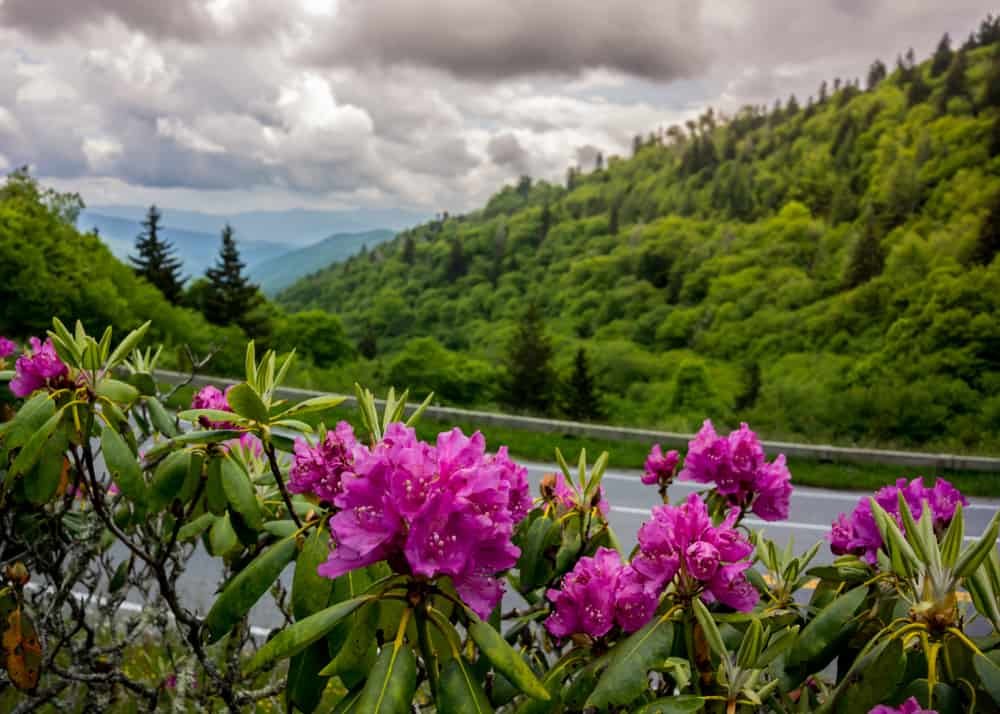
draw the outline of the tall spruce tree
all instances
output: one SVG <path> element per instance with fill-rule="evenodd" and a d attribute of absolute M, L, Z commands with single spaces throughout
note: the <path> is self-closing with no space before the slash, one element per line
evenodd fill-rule
<path fill-rule="evenodd" d="M 136 255 L 129 258 L 137 275 L 144 278 L 161 292 L 172 304 L 179 304 L 182 298 L 184 279 L 181 275 L 181 260 L 176 256 L 174 247 L 160 236 L 160 222 L 162 215 L 155 205 L 151 205 L 142 223 L 143 232 L 138 235 L 135 242 Z"/>
<path fill-rule="evenodd" d="M 576 353 L 573 370 L 565 389 L 565 400 L 564 411 L 570 419 L 581 421 L 591 421 L 602 417 L 602 408 L 596 392 L 593 378 L 590 372 L 586 351 L 581 347 Z"/>
<path fill-rule="evenodd" d="M 554 376 L 551 364 L 553 349 L 546 333 L 539 308 L 533 301 L 528 306 L 523 315 L 509 347 L 508 364 L 508 375 L 509 381 L 505 400 L 511 406 L 544 414 L 550 411 L 554 380 Z"/>
<path fill-rule="evenodd" d="M 206 276 L 209 282 L 205 297 L 204 314 L 209 321 L 220 325 L 237 324 L 244 328 L 247 324 L 247 315 L 260 304 L 260 296 L 257 285 L 252 284 L 243 272 L 245 264 L 241 261 L 233 230 L 227 223 L 222 231 L 219 257 L 215 267 L 207 269 Z"/>
<path fill-rule="evenodd" d="M 993 204 L 980 229 L 971 259 L 974 264 L 989 265 L 1000 251 L 1000 193 L 994 199 Z"/>
<path fill-rule="evenodd" d="M 967 56 L 965 52 L 954 53 L 954 57 L 943 80 L 941 92 L 939 96 L 939 108 L 942 113 L 947 110 L 947 103 L 953 98 L 965 97 L 971 101 L 971 96 L 966 82 L 967 62 Z"/>
<path fill-rule="evenodd" d="M 946 72 L 951 64 L 953 53 L 949 34 L 945 33 L 942 37 L 931 60 L 930 71 L 931 77 L 936 77 Z"/>
<path fill-rule="evenodd" d="M 853 247 L 845 278 L 846 287 L 851 288 L 857 287 L 871 280 L 881 274 L 885 263 L 885 253 L 881 243 L 881 238 L 877 221 L 872 218 L 868 218 L 864 229 Z"/>
<path fill-rule="evenodd" d="M 888 71 L 886 66 L 880 59 L 876 59 L 870 67 L 867 77 L 867 82 L 866 86 L 868 90 L 873 90 L 886 78 Z"/>

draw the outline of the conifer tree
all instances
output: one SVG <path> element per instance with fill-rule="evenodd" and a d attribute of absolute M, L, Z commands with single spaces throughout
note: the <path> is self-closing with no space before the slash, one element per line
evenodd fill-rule
<path fill-rule="evenodd" d="M 989 69 L 987 70 L 985 82 L 985 89 L 983 97 L 983 104 L 987 107 L 1000 107 L 1000 47 L 993 52 Z"/>
<path fill-rule="evenodd" d="M 581 347 L 577 352 L 574 361 L 574 366 L 565 390 L 565 401 L 564 410 L 568 418 L 579 421 L 592 421 L 602 417 L 601 405 L 595 390 L 594 380 L 591 374 L 585 349 Z"/>
<path fill-rule="evenodd" d="M 552 391 L 554 377 L 551 365 L 553 350 L 545 330 L 540 311 L 537 305 L 532 302 L 528 306 L 522 317 L 509 348 L 508 363 L 508 377 L 509 381 L 505 401 L 513 407 L 543 413 L 550 411 Z"/>
<path fill-rule="evenodd" d="M 412 235 L 408 233 L 404 238 L 401 253 L 401 258 L 403 262 L 409 265 L 413 265 L 415 258 L 415 242 Z"/>
<path fill-rule="evenodd" d="M 907 92 L 907 97 L 908 105 L 912 107 L 917 104 L 925 101 L 930 97 L 932 90 L 923 78 L 920 67 L 912 68 L 911 80 Z"/>
<path fill-rule="evenodd" d="M 949 100 L 953 98 L 964 97 L 971 100 L 966 82 L 967 56 L 963 51 L 954 54 L 953 59 L 944 78 L 939 103 L 939 108 L 942 112 L 946 111 Z"/>
<path fill-rule="evenodd" d="M 451 248 L 446 268 L 447 274 L 449 280 L 456 280 L 466 274 L 468 267 L 461 242 L 457 237 L 452 240 Z"/>
<path fill-rule="evenodd" d="M 137 256 L 130 256 L 130 260 L 137 275 L 145 279 L 156 288 L 173 304 L 179 304 L 182 297 L 184 279 L 181 275 L 181 260 L 176 257 L 174 247 L 160 236 L 160 222 L 162 215 L 154 204 L 148 210 L 146 217 L 142 222 L 143 232 L 138 235 L 135 242 Z"/>
<path fill-rule="evenodd" d="M 953 53 L 949 34 L 945 33 L 942 37 L 931 60 L 930 71 L 930 76 L 935 77 L 939 76 L 948 70 L 952 62 Z"/>
<path fill-rule="evenodd" d="M 209 321 L 219 325 L 236 324 L 246 328 L 249 324 L 247 317 L 261 302 L 258 286 L 251 283 L 243 271 L 246 265 L 241 261 L 233 230 L 227 223 L 222 232 L 219 257 L 215 267 L 207 269 L 206 276 L 209 282 L 205 297 L 204 314 Z"/>
<path fill-rule="evenodd" d="M 867 82 L 866 86 L 868 90 L 873 90 L 887 77 L 887 69 L 885 64 L 880 59 L 876 59 L 870 67 L 867 77 Z"/>
<path fill-rule="evenodd" d="M 971 259 L 974 264 L 989 265 L 1000 251 L 1000 193 L 994 199 L 993 204 L 980 229 Z"/>
<path fill-rule="evenodd" d="M 546 200 L 542 207 L 540 217 L 538 231 L 536 241 L 536 245 L 540 245 L 546 238 L 550 229 L 552 222 L 551 208 L 549 202 Z"/>
<path fill-rule="evenodd" d="M 873 218 L 869 218 L 862 233 L 857 240 L 853 249 L 845 278 L 847 288 L 853 288 L 861 285 L 880 275 L 884 267 L 885 256 L 876 222 Z"/>

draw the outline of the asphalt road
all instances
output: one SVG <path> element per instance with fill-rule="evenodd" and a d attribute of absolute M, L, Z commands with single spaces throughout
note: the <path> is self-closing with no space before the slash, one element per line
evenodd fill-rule
<path fill-rule="evenodd" d="M 754 518 L 744 519 L 743 523 L 755 530 L 760 530 L 782 547 L 791 539 L 799 553 L 824 538 L 833 520 L 842 512 L 850 512 L 865 494 L 861 493 L 801 487 L 793 491 L 789 520 L 782 522 L 767 523 Z M 603 479 L 610 507 L 609 520 L 626 552 L 636 544 L 636 534 L 641 524 L 650 517 L 650 509 L 660 503 L 656 488 L 642 484 L 637 471 L 608 470 Z M 203 614 L 208 610 L 214 599 L 221 575 L 220 562 L 198 548 L 178 585 L 188 606 Z M 982 533 L 993 514 L 1000 506 L 1000 500 L 974 499 L 966 510 L 965 515 L 967 538 Z M 280 624 L 279 614 L 270 602 L 270 598 L 266 597 L 252 612 L 251 619 L 255 627 L 266 628 Z M 671 502 L 679 502 L 694 490 L 706 488 L 701 484 L 677 482 L 669 490 Z M 556 470 L 554 466 L 529 463 L 528 467 L 533 493 L 537 494 L 541 477 Z M 813 564 L 831 561 L 833 557 L 824 543 Z M 290 588 L 292 571 L 290 566 L 281 577 Z"/>

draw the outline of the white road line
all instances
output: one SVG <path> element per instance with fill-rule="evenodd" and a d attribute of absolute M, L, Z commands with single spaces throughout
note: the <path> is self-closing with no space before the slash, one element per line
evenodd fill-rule
<path fill-rule="evenodd" d="M 774 528 L 813 531 L 827 533 L 831 526 L 791 521 L 777 521 L 771 522 L 753 518 L 745 518 L 741 523 L 760 528 Z M 623 506 L 611 506 L 611 511 L 646 517 L 650 517 L 650 509 L 645 509 Z M 977 541 L 982 535 L 977 536 L 965 536 L 964 541 Z"/>

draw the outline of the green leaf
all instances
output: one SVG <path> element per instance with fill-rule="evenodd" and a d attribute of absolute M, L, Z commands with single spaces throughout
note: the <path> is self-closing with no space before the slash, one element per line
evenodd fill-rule
<path fill-rule="evenodd" d="M 989 695 L 997 705 L 1000 705 L 1000 668 L 990 659 L 981 654 L 976 654 L 973 659 L 974 667 L 976 672 L 980 679 L 983 688 Z"/>
<path fill-rule="evenodd" d="M 228 512 L 220 517 L 216 518 L 212 524 L 209 534 L 209 550 L 212 555 L 218 557 L 224 556 L 238 546 L 238 536 L 234 528 Z"/>
<path fill-rule="evenodd" d="M 106 398 L 118 404 L 127 405 L 134 403 L 139 396 L 139 391 L 133 386 L 125 382 L 110 378 L 105 378 L 99 382 L 96 391 L 98 395 Z"/>
<path fill-rule="evenodd" d="M 600 709 L 627 706 L 648 689 L 648 672 L 658 667 L 670 656 L 674 637 L 673 624 L 662 615 L 627 638 L 612 654 L 611 660 L 586 702 L 586 706 Z"/>
<path fill-rule="evenodd" d="M 269 419 L 268 409 L 254 389 L 247 382 L 236 384 L 227 394 L 227 400 L 230 406 L 236 414 L 263 424 L 268 423 Z"/>
<path fill-rule="evenodd" d="M 804 664 L 816 664 L 822 668 L 835 653 L 839 645 L 849 637 L 853 631 L 849 624 L 868 594 L 867 587 L 859 586 L 836 598 L 819 612 L 803 629 L 788 655 L 789 665 Z"/>
<path fill-rule="evenodd" d="M 979 567 L 985 558 L 989 555 L 991 550 L 995 548 L 998 534 L 1000 530 L 1000 510 L 994 515 L 980 539 L 968 547 L 959 557 L 956 562 L 954 571 L 956 578 L 963 578 L 968 576 Z"/>
<path fill-rule="evenodd" d="M 24 488 L 26 497 L 33 503 L 39 505 L 47 503 L 57 492 L 62 476 L 65 460 L 65 453 L 68 447 L 69 439 L 64 429 L 57 429 L 51 437 L 33 470 L 24 478 Z"/>
<path fill-rule="evenodd" d="M 22 446 L 55 414 L 55 403 L 47 393 L 40 392 L 24 403 L 10 422 L 0 426 L 0 435 L 2 435 L 2 441 L 8 449 L 14 449 Z"/>
<path fill-rule="evenodd" d="M 131 557 L 122 561 L 116 569 L 114 574 L 108 585 L 108 592 L 114 593 L 121 589 L 127 581 L 128 575 L 131 569 L 133 561 Z"/>
<path fill-rule="evenodd" d="M 151 512 L 156 513 L 162 510 L 172 503 L 174 499 L 179 497 L 187 480 L 191 458 L 189 451 L 178 451 L 170 454 L 160 463 L 154 473 L 149 493 L 148 505 Z"/>
<path fill-rule="evenodd" d="M 296 542 L 293 536 L 272 545 L 229 581 L 225 588 L 215 601 L 205 619 L 204 625 L 208 635 L 209 642 L 216 642 L 229 632 L 236 623 L 240 621 L 280 575 L 285 566 L 292 560 L 296 552 Z"/>
<path fill-rule="evenodd" d="M 107 466 L 123 495 L 140 505 L 145 503 L 147 496 L 147 485 L 143 478 L 142 471 L 136 456 L 118 431 L 110 427 L 105 427 L 102 431 L 101 436 L 102 452 Z"/>
<path fill-rule="evenodd" d="M 341 396 L 326 395 L 308 399 L 293 405 L 279 414 L 275 416 L 275 419 L 286 419 L 294 416 L 329 410 L 338 406 L 344 402 L 347 397 Z"/>
<path fill-rule="evenodd" d="M 221 515 L 225 512 L 227 500 L 225 492 L 222 485 L 222 467 L 223 457 L 216 456 L 209 461 L 207 467 L 205 491 L 205 500 L 208 508 L 214 515 Z"/>
<path fill-rule="evenodd" d="M 550 531 L 556 527 L 555 522 L 544 516 L 539 516 L 531 524 L 528 529 L 524 544 L 523 551 L 518 563 L 521 585 L 524 590 L 533 590 L 546 582 L 549 568 L 544 556 L 544 552 Z"/>
<path fill-rule="evenodd" d="M 176 416 L 183 421 L 195 423 L 200 423 L 203 418 L 209 422 L 222 423 L 229 423 L 240 420 L 237 414 L 223 410 L 203 408 L 204 409 L 192 409 L 179 411 Z"/>
<path fill-rule="evenodd" d="M 721 634 L 712 616 L 700 598 L 695 598 L 692 602 L 692 607 L 698 623 L 701 628 L 712 651 L 721 659 L 726 659 L 728 656 L 728 650 L 724 642 Z"/>
<path fill-rule="evenodd" d="M 293 624 L 283 629 L 263 646 L 251 659 L 244 669 L 247 674 L 253 673 L 274 661 L 290 657 L 303 650 L 322 638 L 344 618 L 366 603 L 372 600 L 374 596 L 366 595 L 334 605 Z M 295 539 L 290 539 L 293 547 Z M 269 582 L 265 588 L 270 586 Z"/>
<path fill-rule="evenodd" d="M 637 711 L 636 714 L 690 714 L 700 711 L 704 706 L 705 700 L 701 697 L 690 695 L 681 695 L 679 696 L 661 698 L 647 704 Z"/>
<path fill-rule="evenodd" d="M 756 668 L 765 668 L 778 657 L 794 645 L 800 629 L 797 624 L 777 634 L 772 634 L 766 648 L 760 654 L 757 658 L 755 664 Z"/>
<path fill-rule="evenodd" d="M 41 426 L 27 441 L 21 449 L 11 467 L 11 472 L 15 475 L 28 473 L 35 465 L 41 456 L 42 452 L 50 437 L 54 433 L 62 418 L 63 410 L 60 409 L 49 417 Z"/>
<path fill-rule="evenodd" d="M 565 521 L 562 530 L 561 543 L 556 555 L 556 573 L 565 573 L 574 565 L 582 547 L 582 529 L 583 513 L 575 512 Z"/>
<path fill-rule="evenodd" d="M 155 445 L 146 451 L 145 458 L 147 462 L 154 462 L 164 454 L 189 444 L 211 444 L 220 443 L 235 438 L 239 438 L 244 432 L 237 430 L 200 430 L 187 432 L 161 442 Z"/>
<path fill-rule="evenodd" d="M 322 672 L 326 676 L 337 676 L 349 689 L 366 678 L 377 656 L 376 633 L 380 611 L 387 607 L 402 604 L 391 601 L 384 601 L 361 607 L 340 623 L 327 636 L 329 651 L 336 656 Z M 360 568 L 344 574 L 333 581 L 331 603 L 342 602 L 358 597 L 370 587 L 373 581 L 368 568 Z"/>
<path fill-rule="evenodd" d="M 143 397 L 154 397 L 157 391 L 156 382 L 153 376 L 147 372 L 136 372 L 128 376 L 128 383 L 135 387 Z"/>
<path fill-rule="evenodd" d="M 215 522 L 216 516 L 210 513 L 205 513 L 186 524 L 179 530 L 178 537 L 179 541 L 187 541 L 198 537 Z"/>
<path fill-rule="evenodd" d="M 866 657 L 852 673 L 848 686 L 841 688 L 835 693 L 836 711 L 845 714 L 856 712 L 868 712 L 879 703 L 889 700 L 905 674 L 905 664 L 901 640 L 897 638 L 882 648 Z"/>
<path fill-rule="evenodd" d="M 547 691 L 527 664 L 522 658 L 493 627 L 469 613 L 472 620 L 468 628 L 470 636 L 480 649 L 481 653 L 489 660 L 493 667 L 524 693 L 536 699 L 546 700 L 550 698 Z"/>
<path fill-rule="evenodd" d="M 319 705 L 328 680 L 318 675 L 328 657 L 327 649 L 324 642 L 319 641 L 291 657 L 289 664 L 286 687 L 286 700 L 303 712 L 314 712 Z M 287 711 L 292 712 L 293 708 L 289 706 Z"/>
<path fill-rule="evenodd" d="M 160 401 L 154 397 L 147 397 L 146 403 L 153 425 L 157 431 L 168 438 L 177 436 L 179 432 L 174 421 L 170 416 L 166 409 Z"/>
<path fill-rule="evenodd" d="M 357 706 L 358 711 L 368 714 L 409 714 L 416 686 L 416 660 L 409 646 L 401 642 L 384 647 L 370 674 L 363 690 Z"/>
<path fill-rule="evenodd" d="M 444 666 L 441 673 L 438 698 L 436 703 L 439 714 L 492 714 L 493 710 L 480 683 L 474 676 L 462 656 L 451 658 Z"/>
<path fill-rule="evenodd" d="M 143 338 L 151 325 L 151 321 L 147 321 L 139 327 L 131 332 L 122 340 L 111 354 L 106 363 L 109 368 L 115 367 L 119 363 L 127 357 Z"/>
<path fill-rule="evenodd" d="M 221 482 L 223 491 L 231 508 L 241 516 L 247 526 L 255 530 L 260 530 L 263 525 L 263 517 L 255 489 L 251 483 L 248 476 L 231 458 L 222 458 L 221 463 Z"/>
<path fill-rule="evenodd" d="M 328 557 L 330 550 L 328 534 L 323 528 L 316 528 L 306 540 L 296 559 L 295 570 L 292 583 L 291 598 L 292 614 L 297 621 L 322 610 L 327 604 L 333 587 L 333 580 L 319 575 L 317 569 Z"/>
<path fill-rule="evenodd" d="M 741 640 L 737 653 L 736 661 L 739 666 L 744 669 L 752 669 L 761 653 L 763 642 L 763 630 L 759 619 L 753 617 Z"/>
<path fill-rule="evenodd" d="M 961 549 L 964 533 L 964 513 L 961 502 L 957 502 L 952 519 L 942 539 L 940 547 L 942 561 L 945 567 L 953 568 L 958 558 Z"/>

